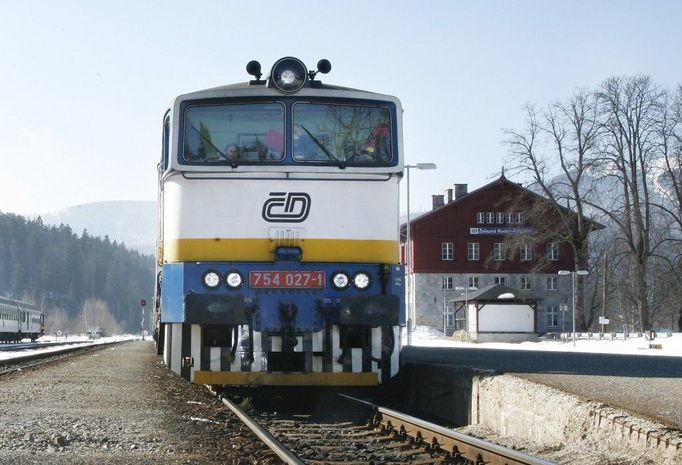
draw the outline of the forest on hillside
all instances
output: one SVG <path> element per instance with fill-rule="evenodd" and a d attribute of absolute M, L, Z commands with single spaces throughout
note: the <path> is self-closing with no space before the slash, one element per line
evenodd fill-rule
<path fill-rule="evenodd" d="M 0 213 L 0 295 L 32 303 L 46 311 L 46 334 L 58 330 L 73 332 L 83 332 L 88 325 L 101 325 L 106 333 L 119 331 L 138 332 L 140 327 L 140 302 L 143 298 L 150 302 L 154 284 L 154 260 L 152 256 L 146 256 L 108 238 L 91 237 L 85 229 L 79 236 L 67 225 L 45 226 L 40 217 L 31 221 L 19 215 Z"/>

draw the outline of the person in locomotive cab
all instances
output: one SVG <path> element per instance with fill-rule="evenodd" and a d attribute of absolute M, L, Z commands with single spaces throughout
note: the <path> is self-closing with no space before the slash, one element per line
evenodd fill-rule
<path fill-rule="evenodd" d="M 230 161 L 236 160 L 240 158 L 240 152 L 238 147 L 234 144 L 229 144 L 225 152 L 227 157 Z"/>
<path fill-rule="evenodd" d="M 368 159 L 370 158 L 374 161 L 387 161 L 390 157 L 389 151 L 390 145 L 389 141 L 390 133 L 388 124 L 384 122 L 376 126 L 371 132 L 367 139 L 366 146 L 362 152 Z"/>
<path fill-rule="evenodd" d="M 284 150 L 284 137 L 283 133 L 275 129 L 270 128 L 266 134 L 264 140 L 264 144 L 267 150 L 267 158 L 271 160 L 278 160 L 282 158 L 282 154 Z"/>

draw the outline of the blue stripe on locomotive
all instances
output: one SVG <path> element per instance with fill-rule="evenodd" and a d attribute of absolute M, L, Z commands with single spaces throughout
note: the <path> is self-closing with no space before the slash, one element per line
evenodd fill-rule
<path fill-rule="evenodd" d="M 217 324 L 249 324 L 248 314 L 252 314 L 254 331 L 280 331 L 283 323 L 279 309 L 292 304 L 296 307 L 295 332 L 320 331 L 327 324 L 339 324 L 379 326 L 405 325 L 403 267 L 398 265 L 321 263 L 259 262 L 226 263 L 222 262 L 198 263 L 187 262 L 164 264 L 161 303 L 163 323 L 184 323 L 208 325 Z M 249 287 L 249 271 L 325 271 L 325 287 L 320 289 L 259 289 Z M 360 291 L 351 285 L 341 291 L 331 285 L 331 275 L 342 270 L 352 277 L 357 272 L 362 271 L 370 275 L 371 283 L 367 289 Z M 214 289 L 208 289 L 202 282 L 204 274 L 210 270 L 217 271 L 222 277 L 222 284 Z M 244 281 L 241 287 L 232 290 L 225 283 L 225 275 L 232 271 L 239 271 Z M 383 283 L 380 275 L 382 267 L 385 267 Z"/>

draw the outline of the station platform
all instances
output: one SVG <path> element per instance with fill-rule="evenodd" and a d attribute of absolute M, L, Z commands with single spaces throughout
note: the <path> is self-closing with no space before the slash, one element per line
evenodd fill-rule
<path fill-rule="evenodd" d="M 645 418 L 658 421 L 679 432 L 682 428 L 682 356 L 624 355 L 589 353 L 533 351 L 529 350 L 505 350 L 470 348 L 446 348 L 406 346 L 401 350 L 401 363 L 427 362 L 479 370 L 491 370 L 496 373 L 512 375 L 561 390 L 594 401 L 622 409 Z"/>

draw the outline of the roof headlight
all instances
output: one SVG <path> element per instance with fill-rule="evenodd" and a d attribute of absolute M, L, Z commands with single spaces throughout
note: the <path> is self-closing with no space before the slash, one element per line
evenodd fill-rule
<path fill-rule="evenodd" d="M 227 286 L 234 289 L 239 287 L 243 284 L 243 280 L 242 276 L 239 272 L 235 271 L 232 271 L 227 273 L 226 278 L 226 282 Z"/>
<path fill-rule="evenodd" d="M 371 277 L 366 273 L 361 271 L 355 274 L 353 278 L 353 284 L 356 288 L 360 290 L 364 290 L 368 288 L 371 283 Z"/>
<path fill-rule="evenodd" d="M 280 76 L 280 80 L 283 86 L 290 86 L 294 85 L 297 81 L 297 77 L 294 71 L 290 69 L 286 69 L 282 71 Z"/>
<path fill-rule="evenodd" d="M 337 272 L 332 275 L 332 284 L 334 288 L 339 289 L 343 289 L 347 288 L 350 283 L 350 278 L 346 273 L 342 272 Z"/>
<path fill-rule="evenodd" d="M 212 270 L 208 270 L 203 276 L 202 281 L 205 286 L 210 289 L 214 289 L 218 287 L 221 279 L 219 273 Z"/>
<path fill-rule="evenodd" d="M 274 65 L 270 74 L 272 83 L 279 91 L 287 93 L 292 93 L 297 91 L 302 88 L 306 81 L 308 74 L 304 63 L 296 58 L 290 57 L 279 59 Z"/>

